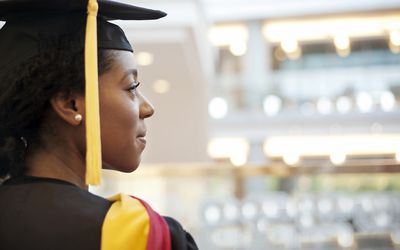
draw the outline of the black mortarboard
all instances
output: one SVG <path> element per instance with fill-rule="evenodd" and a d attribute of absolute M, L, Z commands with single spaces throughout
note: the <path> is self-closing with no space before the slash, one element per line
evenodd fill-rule
<path fill-rule="evenodd" d="M 87 171 L 86 182 L 91 185 L 100 183 L 101 151 L 98 94 L 97 57 L 97 49 L 113 49 L 134 51 L 121 28 L 107 21 L 116 19 L 127 20 L 147 20 L 156 19 L 166 16 L 164 12 L 139 7 L 127 4 L 105 0 L 0 0 L 0 21 L 7 22 L 0 31 L 0 79 L 15 67 L 27 60 L 49 49 L 62 49 L 62 47 L 52 47 L 51 40 L 72 34 L 74 34 L 74 40 L 64 45 L 77 51 L 85 51 L 86 109 L 87 153 Z"/>

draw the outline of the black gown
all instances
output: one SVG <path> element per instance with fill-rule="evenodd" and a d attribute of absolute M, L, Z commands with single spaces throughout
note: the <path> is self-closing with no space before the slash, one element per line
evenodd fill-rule
<path fill-rule="evenodd" d="M 99 250 L 101 242 L 101 231 L 104 219 L 112 203 L 104 198 L 94 195 L 68 182 L 47 178 L 29 177 L 25 176 L 8 180 L 0 186 L 0 250 L 77 250 L 81 249 L 90 250 Z M 191 235 L 185 231 L 177 221 L 168 217 L 164 217 L 169 229 L 172 250 L 185 250 L 198 249 Z"/>

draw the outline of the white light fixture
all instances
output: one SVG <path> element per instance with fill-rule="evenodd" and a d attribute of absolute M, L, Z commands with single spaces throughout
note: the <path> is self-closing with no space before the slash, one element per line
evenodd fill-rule
<path fill-rule="evenodd" d="M 393 155 L 397 153 L 396 157 L 400 160 L 400 134 L 351 134 L 347 135 L 340 135 L 288 136 L 272 136 L 266 139 L 264 143 L 264 152 L 268 157 L 277 158 L 285 156 L 289 158 L 297 158 L 292 156 L 288 157 L 296 151 L 296 155 L 304 157 L 313 156 L 324 156 L 329 157 L 336 149 L 340 149 L 340 154 L 344 154 L 347 156 L 355 155 L 362 156 L 387 155 Z"/>
<path fill-rule="evenodd" d="M 247 162 L 247 151 L 239 150 L 236 152 L 231 154 L 230 159 L 231 163 L 235 166 L 238 167 L 245 165 Z"/>
<path fill-rule="evenodd" d="M 336 35 L 334 38 L 334 42 L 336 49 L 337 54 L 342 57 L 347 57 L 350 53 L 351 52 L 350 45 L 350 39 L 348 36 L 344 35 Z"/>
<path fill-rule="evenodd" d="M 339 232 L 337 237 L 338 245 L 344 248 L 348 248 L 354 245 L 354 234 L 351 229 L 344 229 L 340 232 Z"/>
<path fill-rule="evenodd" d="M 283 161 L 288 165 L 294 165 L 298 163 L 299 163 L 300 159 L 300 155 L 297 153 L 293 151 L 288 151 L 290 152 L 285 152 L 283 155 Z"/>
<path fill-rule="evenodd" d="M 215 224 L 216 223 L 220 220 L 222 216 L 221 215 L 221 208 L 216 205 L 211 205 L 207 207 L 204 212 L 204 216 L 207 223 L 211 224 Z"/>
<path fill-rule="evenodd" d="M 164 94 L 170 91 L 171 85 L 168 81 L 163 79 L 159 79 L 153 83 L 153 89 L 156 93 L 160 94 Z"/>
<path fill-rule="evenodd" d="M 266 115 L 271 116 L 273 116 L 279 113 L 280 110 L 282 105 L 282 101 L 280 97 L 274 95 L 270 95 L 266 97 L 263 102 L 263 109 Z"/>
<path fill-rule="evenodd" d="M 236 166 L 240 166 L 246 164 L 248 154 L 250 147 L 249 143 L 246 139 L 242 138 L 213 138 L 208 144 L 208 149 L 207 147 L 208 154 L 211 158 L 216 159 L 230 159 L 232 163 Z"/>
<path fill-rule="evenodd" d="M 294 53 L 299 49 L 299 45 L 296 39 L 286 39 L 281 42 L 281 46 L 282 50 L 288 54 L 293 53 Z"/>
<path fill-rule="evenodd" d="M 388 30 L 394 31 L 396 32 L 400 26 L 400 17 L 398 13 L 371 14 L 353 16 L 355 15 L 342 16 L 341 18 L 334 17 L 330 17 L 299 19 L 291 19 L 271 21 L 266 21 L 263 27 L 263 34 L 266 40 L 273 43 L 279 43 L 284 40 L 289 38 L 294 37 L 299 41 L 327 41 L 338 35 L 338 31 L 349 35 L 353 38 L 378 37 L 382 37 L 386 35 Z M 394 34 L 394 38 L 396 39 L 397 34 Z"/>
<path fill-rule="evenodd" d="M 381 107 L 383 111 L 388 112 L 392 111 L 394 109 L 396 102 L 396 101 L 395 97 L 393 93 L 389 91 L 385 91 L 381 93 L 380 100 Z"/>
<path fill-rule="evenodd" d="M 136 54 L 136 58 L 138 65 L 143 66 L 148 66 L 154 63 L 154 57 L 152 53 L 141 51 L 143 52 L 139 52 Z"/>
<path fill-rule="evenodd" d="M 330 158 L 331 162 L 335 165 L 341 165 L 345 163 L 346 159 L 346 155 L 345 153 L 340 151 L 340 150 L 336 151 L 335 151 L 330 154 Z"/>
<path fill-rule="evenodd" d="M 210 101 L 208 109 L 209 111 L 210 116 L 215 119 L 219 119 L 224 118 L 227 114 L 228 110 L 228 106 L 227 101 L 223 98 L 219 97 L 215 97 Z"/>
<path fill-rule="evenodd" d="M 372 97 L 369 93 L 365 92 L 361 92 L 357 94 L 356 99 L 357 105 L 360 111 L 360 112 L 365 113 L 369 112 L 372 110 L 373 106 L 373 101 Z"/>
<path fill-rule="evenodd" d="M 400 228 L 398 228 L 394 229 L 391 233 L 391 240 L 392 240 L 394 244 L 399 245 L 400 245 Z"/>
<path fill-rule="evenodd" d="M 289 39 L 282 40 L 281 43 L 281 48 L 286 54 L 287 58 L 288 58 L 291 60 L 296 60 L 301 57 L 302 52 L 297 40 L 292 38 L 287 38 Z"/>
<path fill-rule="evenodd" d="M 339 113 L 344 114 L 350 112 L 352 108 L 352 102 L 350 98 L 345 96 L 342 96 L 338 98 L 336 102 L 336 108 Z"/>
<path fill-rule="evenodd" d="M 219 25 L 211 27 L 208 34 L 209 39 L 212 44 L 213 45 L 218 47 L 225 46 L 229 46 L 235 42 L 236 41 L 247 41 L 248 37 L 248 30 L 246 26 L 241 24 L 233 24 L 231 25 Z"/>
<path fill-rule="evenodd" d="M 317 108 L 318 112 L 324 115 L 330 114 L 332 112 L 333 106 L 331 100 L 325 97 L 321 97 L 323 98 L 319 98 L 317 102 Z"/>
<path fill-rule="evenodd" d="M 220 25 L 214 26 L 210 28 L 208 36 L 211 44 L 217 47 L 228 47 L 231 53 L 236 56 L 243 56 L 247 50 L 248 30 L 246 26 L 242 24 L 233 24 L 231 25 Z"/>
<path fill-rule="evenodd" d="M 393 30 L 390 32 L 389 39 L 389 47 L 392 52 L 396 54 L 399 53 L 400 53 L 400 30 Z"/>
<path fill-rule="evenodd" d="M 235 56 L 242 56 L 246 54 L 247 49 L 247 45 L 246 41 L 242 40 L 238 40 L 231 43 L 229 48 L 231 53 Z"/>
<path fill-rule="evenodd" d="M 390 32 L 390 37 L 389 35 L 390 43 L 393 44 L 395 46 L 400 46 L 400 30 L 394 30 Z"/>
<path fill-rule="evenodd" d="M 341 50 L 346 50 L 350 48 L 350 40 L 348 36 L 344 35 L 336 35 L 334 38 L 334 42 L 336 49 Z"/>

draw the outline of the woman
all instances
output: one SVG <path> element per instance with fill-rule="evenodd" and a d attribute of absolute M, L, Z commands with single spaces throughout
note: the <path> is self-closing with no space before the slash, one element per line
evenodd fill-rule
<path fill-rule="evenodd" d="M 122 30 L 116 25 L 109 23 L 107 19 L 155 19 L 163 17 L 165 13 L 104 0 L 99 2 L 99 11 L 96 19 L 96 1 L 89 0 L 89 17 L 85 17 L 87 1 L 79 0 L 52 1 L 44 0 L 13 0 L 0 2 L 0 20 L 7 22 L 0 32 L 0 177 L 6 180 L 0 187 L 0 249 L 198 249 L 192 238 L 174 219 L 159 216 L 145 201 L 124 195 L 118 195 L 107 200 L 87 192 L 87 159 L 92 160 L 89 150 L 92 145 L 86 136 L 96 130 L 88 122 L 89 112 L 96 111 L 96 104 L 88 103 L 88 95 L 99 92 L 99 109 L 101 129 L 99 133 L 102 147 L 102 167 L 123 172 L 132 172 L 139 166 L 141 154 L 146 144 L 146 129 L 145 120 L 154 114 L 153 107 L 140 91 L 137 71 L 132 48 Z M 97 42 L 90 39 L 90 33 L 96 37 L 95 27 L 97 27 L 98 52 L 98 89 L 87 88 L 88 82 L 92 83 L 96 77 L 88 75 L 88 57 L 84 51 L 84 40 L 87 48 Z M 97 24 L 93 27 L 89 23 L 97 19 Z"/>

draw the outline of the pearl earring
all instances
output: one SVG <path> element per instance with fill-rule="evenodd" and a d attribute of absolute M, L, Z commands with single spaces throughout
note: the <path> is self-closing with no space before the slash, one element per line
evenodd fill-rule
<path fill-rule="evenodd" d="M 77 122 L 81 122 L 83 118 L 81 114 L 76 114 L 74 118 Z"/>

